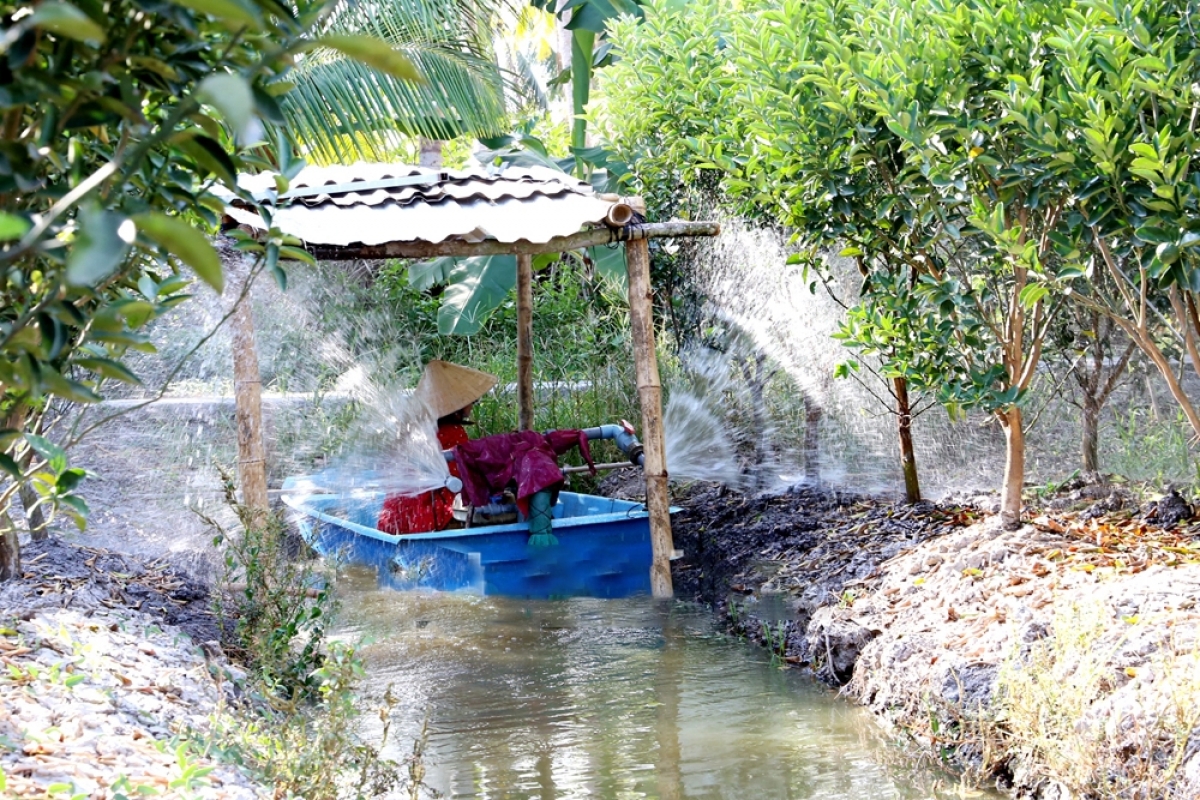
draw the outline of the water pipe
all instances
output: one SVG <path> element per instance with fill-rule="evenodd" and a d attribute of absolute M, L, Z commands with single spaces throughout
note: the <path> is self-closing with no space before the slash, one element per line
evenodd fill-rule
<path fill-rule="evenodd" d="M 644 457 L 642 445 L 635 436 L 633 426 L 623 420 L 621 424 L 607 424 L 596 427 L 583 429 L 583 433 L 589 441 L 600 439 L 611 439 L 624 454 L 629 458 L 630 462 L 637 466 L 643 466 Z"/>

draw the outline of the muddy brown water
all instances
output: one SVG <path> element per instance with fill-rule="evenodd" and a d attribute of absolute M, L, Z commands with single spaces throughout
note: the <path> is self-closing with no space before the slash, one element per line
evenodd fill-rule
<path fill-rule="evenodd" d="M 870 715 L 796 672 L 782 669 L 761 650 L 720 633 L 706 609 L 683 603 L 661 604 L 644 597 L 619 600 L 526 601 L 499 597 L 404 593 L 377 589 L 370 571 L 350 571 L 340 576 L 342 639 L 360 642 L 375 700 L 388 685 L 399 699 L 386 756 L 406 758 L 427 714 L 429 732 L 424 760 L 427 785 L 449 798 L 739 798 L 906 799 L 961 797 L 954 777 L 918 766 L 897 743 L 888 741 Z M 379 722 L 369 714 L 367 736 L 379 737 Z"/>

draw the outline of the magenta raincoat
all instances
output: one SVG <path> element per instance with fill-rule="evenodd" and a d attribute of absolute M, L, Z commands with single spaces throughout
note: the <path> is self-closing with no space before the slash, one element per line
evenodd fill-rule
<path fill-rule="evenodd" d="M 528 499 L 545 488 L 557 492 L 563 485 L 564 477 L 556 458 L 577 445 L 589 467 L 595 472 L 587 437 L 579 430 L 561 430 L 543 434 L 532 431 L 526 431 L 493 435 L 461 443 L 454 448 L 454 454 L 464 486 L 463 495 L 471 505 L 482 506 L 491 502 L 492 496 L 501 492 L 513 481 L 516 485 L 516 498 L 522 513 L 528 513 Z"/>

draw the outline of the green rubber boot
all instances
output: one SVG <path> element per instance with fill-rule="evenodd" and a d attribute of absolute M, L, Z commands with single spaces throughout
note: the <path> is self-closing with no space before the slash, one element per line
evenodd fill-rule
<path fill-rule="evenodd" d="M 545 490 L 536 493 L 530 498 L 529 507 L 529 524 L 530 536 L 527 544 L 532 547 L 550 547 L 558 544 L 558 539 L 552 532 L 551 493 Z"/>

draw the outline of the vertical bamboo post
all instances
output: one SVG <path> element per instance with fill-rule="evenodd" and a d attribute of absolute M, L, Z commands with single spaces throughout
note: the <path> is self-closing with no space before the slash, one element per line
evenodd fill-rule
<path fill-rule="evenodd" d="M 532 311 L 533 300 L 532 289 L 532 255 L 517 254 L 517 340 L 519 431 L 533 430 L 534 421 L 533 360 Z"/>
<path fill-rule="evenodd" d="M 249 276 L 242 253 L 223 241 L 219 247 L 232 298 L 231 302 L 236 303 L 231 317 L 235 399 L 238 440 L 238 475 L 243 505 L 254 514 L 265 513 L 269 507 L 267 491 L 265 451 L 262 434 L 261 383 L 249 291 L 242 293 Z"/>
<path fill-rule="evenodd" d="M 644 473 L 652 544 L 651 587 L 654 598 L 670 598 L 674 595 L 669 563 L 674 549 L 669 514 L 668 476 L 665 455 L 665 440 L 662 420 L 661 385 L 656 358 L 650 277 L 648 242 L 642 239 L 626 242 L 626 251 L 631 328 L 634 350 L 636 379 L 642 418 L 642 441 L 644 449 Z M 642 198 L 632 198 L 629 203 L 644 216 L 645 206 Z"/>

